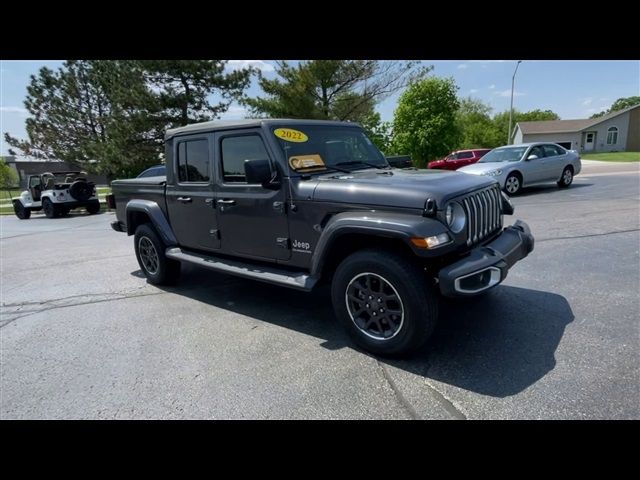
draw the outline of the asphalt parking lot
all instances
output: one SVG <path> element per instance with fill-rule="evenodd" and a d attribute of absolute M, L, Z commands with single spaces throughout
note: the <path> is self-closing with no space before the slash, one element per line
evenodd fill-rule
<path fill-rule="evenodd" d="M 517 210 L 511 221 L 519 218 L 529 223 L 536 238 L 535 252 L 512 269 L 504 283 L 482 299 L 443 302 L 440 324 L 426 348 L 410 360 L 380 360 L 354 349 L 334 320 L 327 290 L 308 294 L 186 267 L 181 282 L 173 288 L 158 288 L 145 283 L 133 253 L 132 238 L 110 230 L 113 213 L 90 216 L 83 214 L 51 220 L 37 214 L 25 222 L 11 216 L 1 216 L 0 417 L 4 419 L 254 418 L 509 419 L 625 419 L 640 418 L 640 164 L 587 164 L 567 191 L 552 185 L 527 189 L 513 200 Z"/>

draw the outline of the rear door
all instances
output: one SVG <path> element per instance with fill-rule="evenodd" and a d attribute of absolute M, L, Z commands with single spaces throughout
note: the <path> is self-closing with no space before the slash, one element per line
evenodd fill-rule
<path fill-rule="evenodd" d="M 544 149 L 549 161 L 548 168 L 549 180 L 558 180 L 560 177 L 564 168 L 568 162 L 567 151 L 557 145 L 550 144 L 548 145 L 544 145 Z"/>
<path fill-rule="evenodd" d="M 267 189 L 258 184 L 247 184 L 244 172 L 244 160 L 261 159 L 270 159 L 273 172 L 277 171 L 274 158 L 262 136 L 262 130 L 255 128 L 241 131 L 216 133 L 215 140 L 218 178 L 216 192 L 216 206 L 220 223 L 222 252 L 228 254 L 237 255 L 266 260 L 287 260 L 291 255 L 288 222 L 285 203 L 286 197 L 284 187 L 276 190 Z"/>
<path fill-rule="evenodd" d="M 216 211 L 213 203 L 214 199 L 212 177 L 213 150 L 212 145 L 213 133 L 189 136 L 175 137 L 173 144 L 173 185 L 167 185 L 166 194 L 167 206 L 171 225 L 181 247 L 194 250 L 215 251 L 220 248 L 220 243 Z"/>

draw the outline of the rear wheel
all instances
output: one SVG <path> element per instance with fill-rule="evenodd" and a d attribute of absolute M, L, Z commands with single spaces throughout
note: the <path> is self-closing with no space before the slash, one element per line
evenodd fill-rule
<path fill-rule="evenodd" d="M 570 186 L 573 180 L 573 169 L 571 166 L 567 166 L 563 171 L 562 175 L 560 179 L 557 183 L 560 188 L 566 188 Z"/>
<path fill-rule="evenodd" d="M 355 343 L 372 353 L 391 356 L 409 354 L 424 344 L 434 329 L 437 318 L 437 298 L 420 267 L 394 252 L 382 250 L 363 250 L 348 257 L 338 266 L 332 282 L 332 301 L 336 315 Z"/>
<path fill-rule="evenodd" d="M 60 212 L 58 206 L 57 206 L 48 198 L 44 198 L 42 201 L 42 207 L 45 214 L 47 218 L 55 218 L 59 216 Z"/>
<path fill-rule="evenodd" d="M 100 210 L 100 203 L 98 202 L 95 202 L 88 204 L 86 207 L 87 212 L 90 214 L 95 214 L 99 212 Z"/>
<path fill-rule="evenodd" d="M 134 238 L 134 246 L 137 259 L 140 267 L 149 282 L 153 284 L 166 285 L 175 283 L 178 279 L 180 274 L 181 266 L 180 262 L 170 259 L 165 256 L 165 251 L 166 247 L 153 228 L 150 224 L 143 224 L 137 227 Z"/>
<path fill-rule="evenodd" d="M 31 210 L 28 208 L 24 207 L 22 203 L 18 200 L 13 201 L 14 212 L 19 219 L 29 219 L 31 214 Z"/>

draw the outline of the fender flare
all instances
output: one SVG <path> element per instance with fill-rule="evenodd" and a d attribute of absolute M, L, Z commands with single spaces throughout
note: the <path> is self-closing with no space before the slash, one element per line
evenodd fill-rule
<path fill-rule="evenodd" d="M 134 199 L 129 201 L 125 208 L 127 223 L 127 235 L 133 235 L 137 226 L 133 224 L 132 217 L 134 212 L 139 212 L 144 213 L 150 218 L 151 222 L 166 246 L 173 246 L 178 244 L 176 237 L 167 219 L 159 205 L 155 202 L 147 200 Z"/>
<path fill-rule="evenodd" d="M 380 237 L 400 239 L 416 252 L 416 247 L 409 241 L 413 237 L 426 237 L 439 234 L 444 232 L 448 232 L 448 228 L 438 220 L 414 214 L 404 214 L 370 211 L 356 211 L 352 212 L 344 212 L 333 216 L 326 224 L 319 239 L 311 260 L 311 275 L 319 275 L 321 271 L 328 253 L 336 240 L 344 234 L 357 233 Z"/>

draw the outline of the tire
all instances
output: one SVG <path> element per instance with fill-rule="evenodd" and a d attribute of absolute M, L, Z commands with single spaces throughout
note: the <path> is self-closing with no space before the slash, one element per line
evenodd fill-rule
<path fill-rule="evenodd" d="M 567 166 L 563 171 L 560 179 L 557 183 L 558 187 L 561 188 L 567 188 L 572 184 L 573 178 L 573 169 L 571 166 Z"/>
<path fill-rule="evenodd" d="M 91 185 L 87 182 L 83 180 L 76 180 L 70 185 L 69 190 L 70 195 L 77 200 L 81 202 L 85 202 L 92 196 L 93 192 L 93 185 Z"/>
<path fill-rule="evenodd" d="M 155 230 L 150 224 L 146 223 L 138 226 L 135 232 L 134 239 L 134 245 L 136 257 L 139 265 L 142 271 L 145 275 L 149 283 L 156 285 L 169 285 L 174 283 L 179 279 L 181 267 L 181 262 L 166 258 L 165 253 L 166 247 L 157 234 Z"/>
<path fill-rule="evenodd" d="M 331 287 L 332 300 L 336 316 L 356 344 L 369 352 L 384 356 L 397 356 L 410 354 L 422 346 L 433 332 L 437 319 L 438 300 L 432 286 L 428 284 L 424 273 L 420 267 L 394 252 L 380 249 L 367 249 L 355 253 L 343 260 L 336 270 Z M 376 321 L 373 315 L 378 312 L 382 312 L 383 317 Z M 386 297 L 375 297 L 375 292 L 383 291 Z M 370 291 L 366 292 L 368 280 Z M 389 314 L 392 310 L 399 313 Z M 374 293 L 367 298 L 368 293 Z"/>
<path fill-rule="evenodd" d="M 31 211 L 29 208 L 25 208 L 19 200 L 14 200 L 16 201 L 13 201 L 14 212 L 17 217 L 18 218 L 22 220 L 27 219 L 29 219 L 31 215 Z"/>
<path fill-rule="evenodd" d="M 100 210 L 100 203 L 98 202 L 93 202 L 85 206 L 87 212 L 91 215 L 96 214 L 101 211 Z"/>
<path fill-rule="evenodd" d="M 508 195 L 516 195 L 521 192 L 522 186 L 522 176 L 517 173 L 510 173 L 507 177 L 505 181 L 504 189 Z"/>
<path fill-rule="evenodd" d="M 50 199 L 45 197 L 42 201 L 42 207 L 46 217 L 51 219 L 59 216 L 60 212 L 59 207 L 53 203 Z"/>

